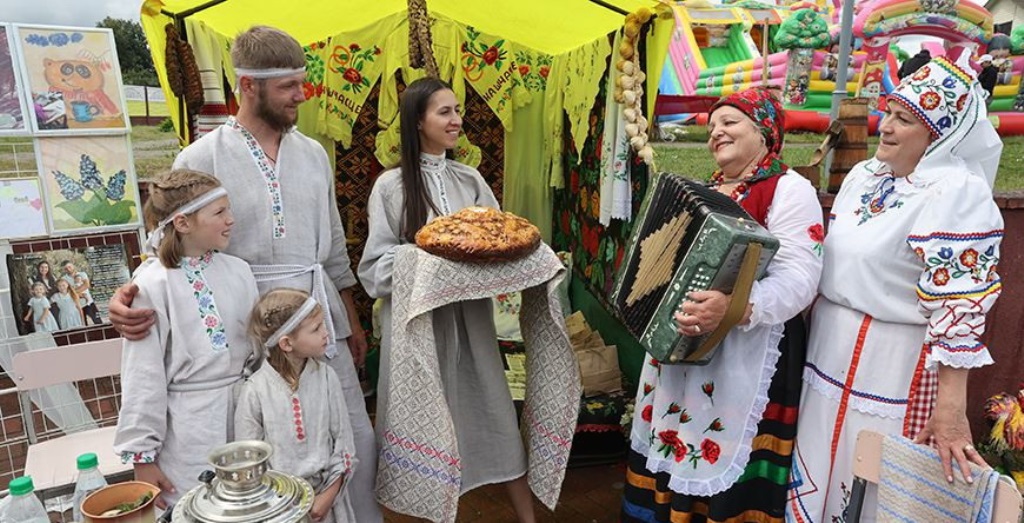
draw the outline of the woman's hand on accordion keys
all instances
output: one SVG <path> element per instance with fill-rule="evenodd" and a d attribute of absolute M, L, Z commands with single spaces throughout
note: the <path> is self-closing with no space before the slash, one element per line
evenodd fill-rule
<path fill-rule="evenodd" d="M 686 300 L 682 303 L 679 310 L 674 315 L 678 332 L 682 335 L 694 337 L 711 332 L 718 328 L 731 302 L 731 295 L 726 295 L 721 292 L 713 291 L 701 291 L 689 293 Z M 748 303 L 741 324 L 748 323 L 752 310 L 752 305 Z"/>

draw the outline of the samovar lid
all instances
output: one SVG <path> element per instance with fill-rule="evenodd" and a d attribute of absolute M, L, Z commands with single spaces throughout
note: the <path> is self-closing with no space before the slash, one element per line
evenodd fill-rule
<path fill-rule="evenodd" d="M 268 461 L 273 452 L 270 445 L 261 441 L 238 441 L 215 449 L 209 456 L 209 462 L 214 468 L 214 472 L 207 471 L 200 479 L 204 483 L 185 494 L 175 506 L 173 521 L 193 523 L 240 523 L 244 522 L 291 523 L 302 521 L 311 508 L 314 497 L 313 489 L 305 480 L 291 475 L 268 469 Z"/>

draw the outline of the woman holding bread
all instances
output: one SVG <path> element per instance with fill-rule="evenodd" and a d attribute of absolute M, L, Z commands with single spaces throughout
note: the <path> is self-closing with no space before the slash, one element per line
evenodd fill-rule
<path fill-rule="evenodd" d="M 392 279 L 395 252 L 398 246 L 415 242 L 415 234 L 428 222 L 436 217 L 449 215 L 469 206 L 500 207 L 491 190 L 477 170 L 448 158 L 446 153 L 455 146 L 462 127 L 461 108 L 452 89 L 438 79 L 425 78 L 410 83 L 402 95 L 400 104 L 401 154 L 400 167 L 383 172 L 375 183 L 368 201 L 369 232 L 358 273 L 365 290 L 371 297 L 381 299 L 381 369 L 387 369 L 391 361 Z M 534 522 L 532 499 L 526 479 L 527 460 L 517 424 L 515 411 L 505 379 L 494 326 L 490 300 L 470 300 L 434 309 L 432 318 L 445 393 L 455 424 L 462 469 L 461 492 L 487 484 L 505 483 L 520 522 Z M 387 373 L 382 371 L 378 387 L 377 419 L 384 419 L 388 386 Z"/>

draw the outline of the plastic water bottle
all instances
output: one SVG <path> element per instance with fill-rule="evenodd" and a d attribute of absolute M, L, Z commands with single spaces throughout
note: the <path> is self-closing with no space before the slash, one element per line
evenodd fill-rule
<path fill-rule="evenodd" d="M 87 453 L 78 456 L 77 461 L 78 476 L 73 497 L 73 521 L 80 522 L 84 520 L 81 508 L 81 504 L 87 496 L 96 491 L 107 486 L 105 478 L 100 472 L 98 468 L 98 459 L 96 453 Z"/>
<path fill-rule="evenodd" d="M 43 504 L 34 494 L 34 486 L 31 477 L 23 476 L 12 480 L 9 484 L 9 489 L 11 496 L 10 502 L 3 516 L 4 521 L 23 523 L 49 523 L 49 518 Z"/>

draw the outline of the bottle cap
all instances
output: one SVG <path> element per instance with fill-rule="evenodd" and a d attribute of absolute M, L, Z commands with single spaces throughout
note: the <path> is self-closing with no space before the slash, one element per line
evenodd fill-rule
<path fill-rule="evenodd" d="M 77 459 L 77 470 L 85 470 L 98 467 L 98 456 L 94 453 L 84 453 L 86 454 L 79 455 Z"/>
<path fill-rule="evenodd" d="M 34 491 L 34 485 L 31 476 L 23 476 L 14 479 L 9 484 L 9 490 L 11 495 L 23 495 L 31 493 Z"/>

